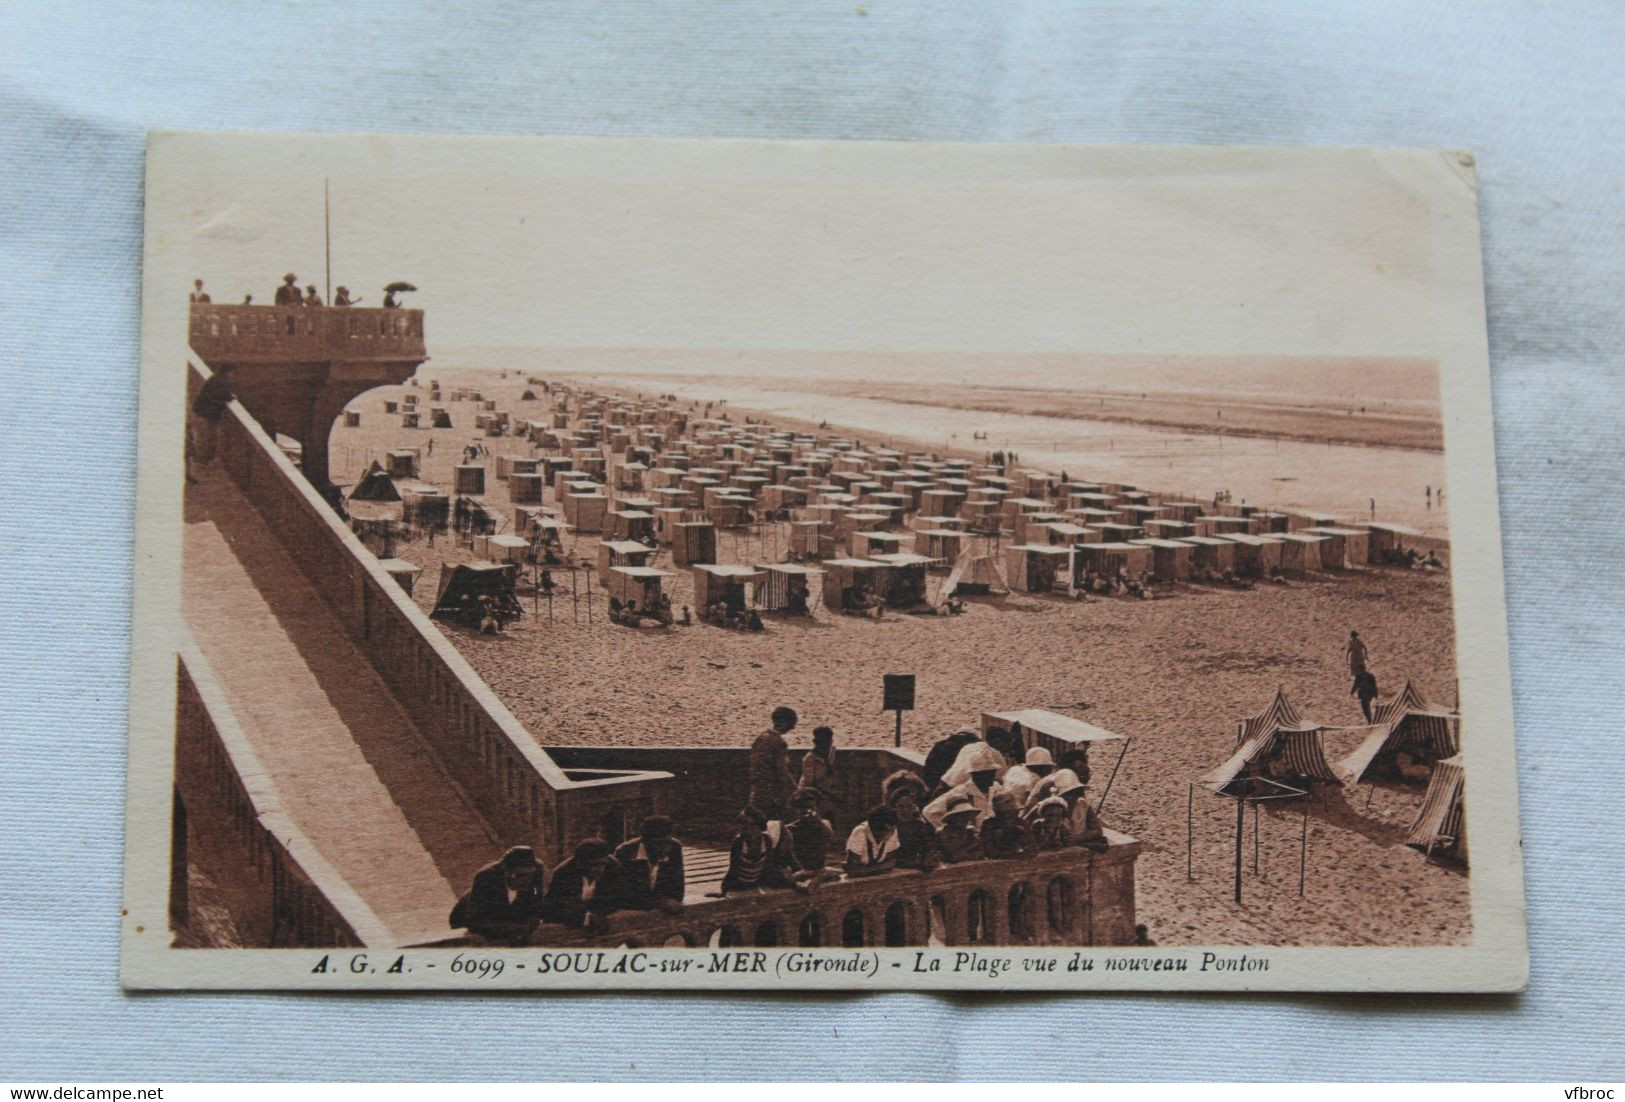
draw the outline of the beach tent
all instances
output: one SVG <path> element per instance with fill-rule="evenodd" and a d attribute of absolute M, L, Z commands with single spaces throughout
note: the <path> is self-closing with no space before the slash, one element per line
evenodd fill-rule
<path fill-rule="evenodd" d="M 613 510 L 608 514 L 610 535 L 616 539 L 635 540 L 653 543 L 655 536 L 655 518 L 653 513 L 634 509 Z"/>
<path fill-rule="evenodd" d="M 1010 527 L 1013 540 L 1020 543 L 1058 543 L 1063 541 L 1053 540 L 1045 529 L 1050 525 L 1063 520 L 1062 514 L 1047 510 L 1041 511 L 1019 512 L 1010 516 Z"/>
<path fill-rule="evenodd" d="M 485 467 L 475 464 L 460 464 L 455 469 L 455 492 L 464 495 L 482 495 L 485 491 Z"/>
<path fill-rule="evenodd" d="M 1449 712 L 1403 711 L 1368 729 L 1370 733 L 1350 755 L 1338 764 L 1338 771 L 1345 784 L 1353 785 L 1381 779 L 1407 779 L 1399 768 L 1398 755 L 1404 753 L 1418 766 L 1432 766 L 1459 753 L 1459 718 Z"/>
<path fill-rule="evenodd" d="M 861 557 L 874 557 L 879 554 L 889 554 L 899 552 L 908 541 L 908 537 L 901 533 L 870 531 L 859 531 L 852 534 L 852 551 Z"/>
<path fill-rule="evenodd" d="M 795 520 L 790 523 L 790 547 L 793 554 L 806 558 L 828 558 L 834 555 L 836 541 L 824 524 L 816 520 Z"/>
<path fill-rule="evenodd" d="M 1106 522 L 1092 525 L 1103 533 L 1103 542 L 1114 543 L 1124 543 L 1145 537 L 1144 529 L 1138 525 L 1124 524 L 1113 522 Z"/>
<path fill-rule="evenodd" d="M 708 521 L 687 521 L 674 524 L 672 531 L 672 552 L 674 565 L 683 566 L 715 562 L 717 558 L 717 536 L 715 526 Z"/>
<path fill-rule="evenodd" d="M 1129 576 L 1150 573 L 1154 567 L 1154 553 L 1152 548 L 1137 543 L 1117 542 L 1083 543 L 1074 548 L 1074 584 L 1079 584 L 1085 572 L 1090 571 L 1114 578 L 1120 572 Z"/>
<path fill-rule="evenodd" d="M 1182 541 L 1193 545 L 1192 562 L 1193 569 L 1205 569 L 1219 571 L 1231 570 L 1234 565 L 1235 542 L 1208 536 L 1197 535 L 1187 537 Z"/>
<path fill-rule="evenodd" d="M 523 533 L 531 539 L 538 560 L 545 560 L 550 548 L 556 556 L 562 556 L 563 537 L 570 529 L 566 523 L 557 517 L 541 515 L 529 520 Z"/>
<path fill-rule="evenodd" d="M 462 564 L 447 564 L 442 568 L 433 616 L 460 615 L 481 596 L 512 598 L 518 570 L 514 564 L 497 564 L 486 560 Z"/>
<path fill-rule="evenodd" d="M 538 473 L 529 473 L 514 471 L 508 479 L 510 502 L 516 504 L 540 504 L 544 498 L 545 485 L 542 476 Z"/>
<path fill-rule="evenodd" d="M 609 499 L 595 492 L 567 492 L 562 497 L 564 519 L 579 531 L 594 533 L 601 532 L 608 513 Z"/>
<path fill-rule="evenodd" d="M 646 566 L 614 566 L 609 569 L 607 585 L 610 597 L 620 601 L 623 605 L 630 600 L 636 600 L 640 609 L 646 611 L 653 607 L 662 592 L 663 578 L 675 576 L 671 573 Z"/>
<path fill-rule="evenodd" d="M 1013 711 L 981 713 L 981 729 L 984 740 L 992 729 L 1019 730 L 1025 748 L 1042 747 L 1050 753 L 1053 761 L 1059 763 L 1065 754 L 1080 750 L 1088 755 L 1094 743 L 1120 741 L 1120 747 L 1110 775 L 1095 806 L 1097 811 L 1105 799 L 1129 746 L 1128 738 L 1076 719 L 1043 709 L 1031 708 Z"/>
<path fill-rule="evenodd" d="M 1224 763 L 1201 778 L 1199 783 L 1219 794 L 1231 794 L 1230 789 L 1252 777 L 1264 777 L 1274 782 L 1306 788 L 1316 784 L 1341 784 L 1339 777 L 1325 756 L 1324 733 L 1328 730 L 1340 730 L 1322 725 L 1301 723 L 1294 725 L 1270 725 L 1244 740 Z"/>
<path fill-rule="evenodd" d="M 730 492 L 708 495 L 705 511 L 707 517 L 716 527 L 727 528 L 739 527 L 751 523 L 753 516 L 752 507 L 754 503 L 750 498 Z"/>
<path fill-rule="evenodd" d="M 791 509 L 805 505 L 809 496 L 808 491 L 802 487 L 777 483 L 763 488 L 761 501 L 764 507 L 773 510 Z"/>
<path fill-rule="evenodd" d="M 765 579 L 758 587 L 757 594 L 759 605 L 763 610 L 774 611 L 796 610 L 811 615 L 811 580 L 824 572 L 818 569 L 792 563 L 757 564 Z"/>
<path fill-rule="evenodd" d="M 1316 571 L 1321 569 L 1320 545 L 1328 541 L 1328 537 L 1298 532 L 1283 532 L 1278 537 L 1281 542 L 1281 557 L 1280 564 L 1283 571 L 1293 572 Z"/>
<path fill-rule="evenodd" d="M 1258 577 L 1271 565 L 1279 565 L 1280 559 L 1279 545 L 1252 534 L 1237 532 L 1227 532 L 1215 538 L 1225 539 L 1236 545 L 1233 551 L 1234 570 L 1240 577 Z M 1273 554 L 1266 554 L 1267 549 L 1273 549 Z"/>
<path fill-rule="evenodd" d="M 377 461 L 373 461 L 368 469 L 349 496 L 350 501 L 401 502 L 401 495 L 393 480 Z"/>
<path fill-rule="evenodd" d="M 722 601 L 731 612 L 742 610 L 750 604 L 750 585 L 764 582 L 766 574 L 754 567 L 741 564 L 696 564 L 692 567 L 694 608 L 703 610 L 714 602 Z"/>
<path fill-rule="evenodd" d="M 852 544 L 863 546 L 862 540 L 858 538 L 860 533 L 875 530 L 889 521 L 889 517 L 878 513 L 848 511 L 839 515 L 836 530 Z"/>
<path fill-rule="evenodd" d="M 931 489 L 920 492 L 919 511 L 932 515 L 956 515 L 965 499 L 966 494 L 944 489 Z"/>
<path fill-rule="evenodd" d="M 609 540 L 600 543 L 598 548 L 597 571 L 601 584 L 608 586 L 611 568 L 621 566 L 647 566 L 656 552 L 645 544 L 633 541 Z"/>
<path fill-rule="evenodd" d="M 431 427 L 437 429 L 449 429 L 454 427 L 451 418 L 446 410 L 439 408 L 435 408 L 432 413 Z"/>
<path fill-rule="evenodd" d="M 1002 566 L 996 556 L 967 549 L 957 559 L 940 592 L 940 600 L 945 601 L 949 596 L 966 595 L 1009 594 L 1010 587 Z"/>
<path fill-rule="evenodd" d="M 1374 723 L 1386 723 L 1406 712 L 1430 712 L 1437 711 L 1408 677 L 1392 696 L 1380 699 L 1374 703 L 1372 711 Z"/>
<path fill-rule="evenodd" d="M 887 572 L 884 596 L 889 607 L 902 608 L 911 607 L 924 603 L 927 599 L 927 587 L 926 574 L 928 569 L 939 561 L 931 557 L 910 552 L 893 552 L 872 555 L 874 561 L 888 564 L 892 569 Z"/>
<path fill-rule="evenodd" d="M 1090 539 L 1091 531 L 1088 527 L 1063 521 L 1055 521 L 1036 526 L 1030 526 L 1029 530 L 1035 535 L 1041 535 L 1049 544 L 1057 546 L 1071 546 L 1094 541 Z"/>
<path fill-rule="evenodd" d="M 388 473 L 391 478 L 413 478 L 417 476 L 419 459 L 417 449 L 395 449 L 388 452 Z"/>
<path fill-rule="evenodd" d="M 619 465 L 615 470 L 615 489 L 626 491 L 643 491 L 646 473 L 648 469 L 644 464 L 636 462 L 630 462 Z"/>
<path fill-rule="evenodd" d="M 401 488 L 404 522 L 426 530 L 442 531 L 448 526 L 450 518 L 450 498 L 441 490 L 436 487 L 419 484 Z"/>
<path fill-rule="evenodd" d="M 1382 563 L 1390 561 L 1397 556 L 1402 545 L 1402 537 L 1414 540 L 1422 534 L 1418 530 L 1401 525 L 1382 522 L 1370 522 L 1365 525 L 1368 535 L 1367 554 L 1369 563 Z"/>
<path fill-rule="evenodd" d="M 1181 541 L 1158 538 L 1150 538 L 1136 542 L 1140 546 L 1150 547 L 1152 556 L 1152 573 L 1159 582 L 1171 582 L 1184 581 L 1189 578 L 1194 546 Z"/>
<path fill-rule="evenodd" d="M 1406 844 L 1421 851 L 1430 858 L 1436 857 L 1468 864 L 1468 852 L 1465 813 L 1464 762 L 1459 754 L 1436 764 L 1420 809 L 1406 839 Z"/>
<path fill-rule="evenodd" d="M 1238 745 L 1246 740 L 1275 727 L 1298 727 L 1303 725 L 1301 714 L 1285 695 L 1283 688 L 1278 687 L 1277 691 L 1263 710 L 1255 716 L 1236 722 L 1236 741 Z"/>
<path fill-rule="evenodd" d="M 927 528 L 915 531 L 914 551 L 945 563 L 957 562 L 965 545 L 965 534 L 959 531 Z"/>
<path fill-rule="evenodd" d="M 886 592 L 887 575 L 891 568 L 886 563 L 860 558 L 838 558 L 823 561 L 825 579 L 822 589 L 823 605 L 835 611 L 861 611 L 857 597 L 866 588 L 878 596 Z"/>
<path fill-rule="evenodd" d="M 1068 588 L 1071 583 L 1071 567 L 1074 548 L 1045 545 L 1022 544 L 1007 548 L 1005 564 L 1012 588 L 1026 592 L 1047 592 Z"/>
<path fill-rule="evenodd" d="M 1306 533 L 1327 536 L 1329 541 L 1321 546 L 1323 568 L 1341 568 L 1361 565 L 1368 561 L 1369 536 L 1365 531 L 1338 527 L 1313 527 L 1302 529 Z"/>
<path fill-rule="evenodd" d="M 522 536 L 510 534 L 484 534 L 476 537 L 474 543 L 475 553 L 488 561 L 521 563 L 531 546 L 530 541 Z"/>
<path fill-rule="evenodd" d="M 481 501 L 470 497 L 460 496 L 454 499 L 452 520 L 457 531 L 471 536 L 494 533 L 498 527 L 497 517 Z"/>

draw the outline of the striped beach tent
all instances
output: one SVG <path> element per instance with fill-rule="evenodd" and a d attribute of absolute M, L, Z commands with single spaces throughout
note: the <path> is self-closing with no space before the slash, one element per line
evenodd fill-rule
<path fill-rule="evenodd" d="M 1408 712 L 1427 713 L 1435 710 L 1425 696 L 1416 688 L 1411 680 L 1407 679 L 1393 696 L 1376 701 L 1372 708 L 1373 722 L 1379 724 L 1386 724 L 1398 716 Z"/>
<path fill-rule="evenodd" d="M 1217 793 L 1226 794 L 1226 789 L 1238 780 L 1253 776 L 1264 776 L 1274 781 L 1295 785 L 1340 784 L 1339 778 L 1326 758 L 1323 734 L 1328 728 L 1319 725 L 1271 726 L 1246 739 L 1224 763 L 1201 778 L 1200 783 Z"/>
<path fill-rule="evenodd" d="M 1435 711 L 1403 711 L 1368 729 L 1370 733 L 1353 752 L 1338 765 L 1338 771 L 1345 784 L 1359 784 L 1398 771 L 1395 765 L 1397 755 L 1404 752 L 1420 764 L 1440 763 L 1459 754 L 1459 716 Z"/>
<path fill-rule="evenodd" d="M 1421 807 L 1406 839 L 1406 844 L 1421 851 L 1428 856 L 1457 861 L 1464 865 L 1468 862 L 1464 793 L 1464 768 L 1461 755 L 1437 763 Z"/>
<path fill-rule="evenodd" d="M 1300 713 L 1285 695 L 1283 687 L 1279 687 L 1269 703 L 1258 715 L 1237 723 L 1236 740 L 1238 744 L 1258 734 L 1279 727 L 1294 728 L 1305 725 Z"/>

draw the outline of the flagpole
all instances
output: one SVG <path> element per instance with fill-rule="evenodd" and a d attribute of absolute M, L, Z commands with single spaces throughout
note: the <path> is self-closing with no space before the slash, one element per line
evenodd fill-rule
<path fill-rule="evenodd" d="M 332 305 L 331 260 L 330 203 L 328 178 L 324 176 L 324 235 L 325 257 L 325 274 L 326 290 L 325 301 L 328 305 Z"/>

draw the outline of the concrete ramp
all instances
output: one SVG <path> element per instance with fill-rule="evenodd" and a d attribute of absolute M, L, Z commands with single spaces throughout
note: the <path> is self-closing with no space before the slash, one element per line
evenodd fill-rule
<path fill-rule="evenodd" d="M 449 911 L 478 868 L 496 858 L 503 844 L 431 754 L 414 723 L 250 502 L 220 468 L 203 468 L 186 496 L 184 616 L 236 719 L 294 823 L 402 945 L 445 936 Z"/>

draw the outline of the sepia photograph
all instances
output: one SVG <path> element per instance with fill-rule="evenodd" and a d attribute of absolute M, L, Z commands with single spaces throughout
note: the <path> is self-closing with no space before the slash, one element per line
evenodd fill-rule
<path fill-rule="evenodd" d="M 481 989 L 754 987 L 1510 991 L 1528 972 L 1474 159 L 1461 151 L 155 134 L 148 146 L 123 980 L 128 988 Z"/>

